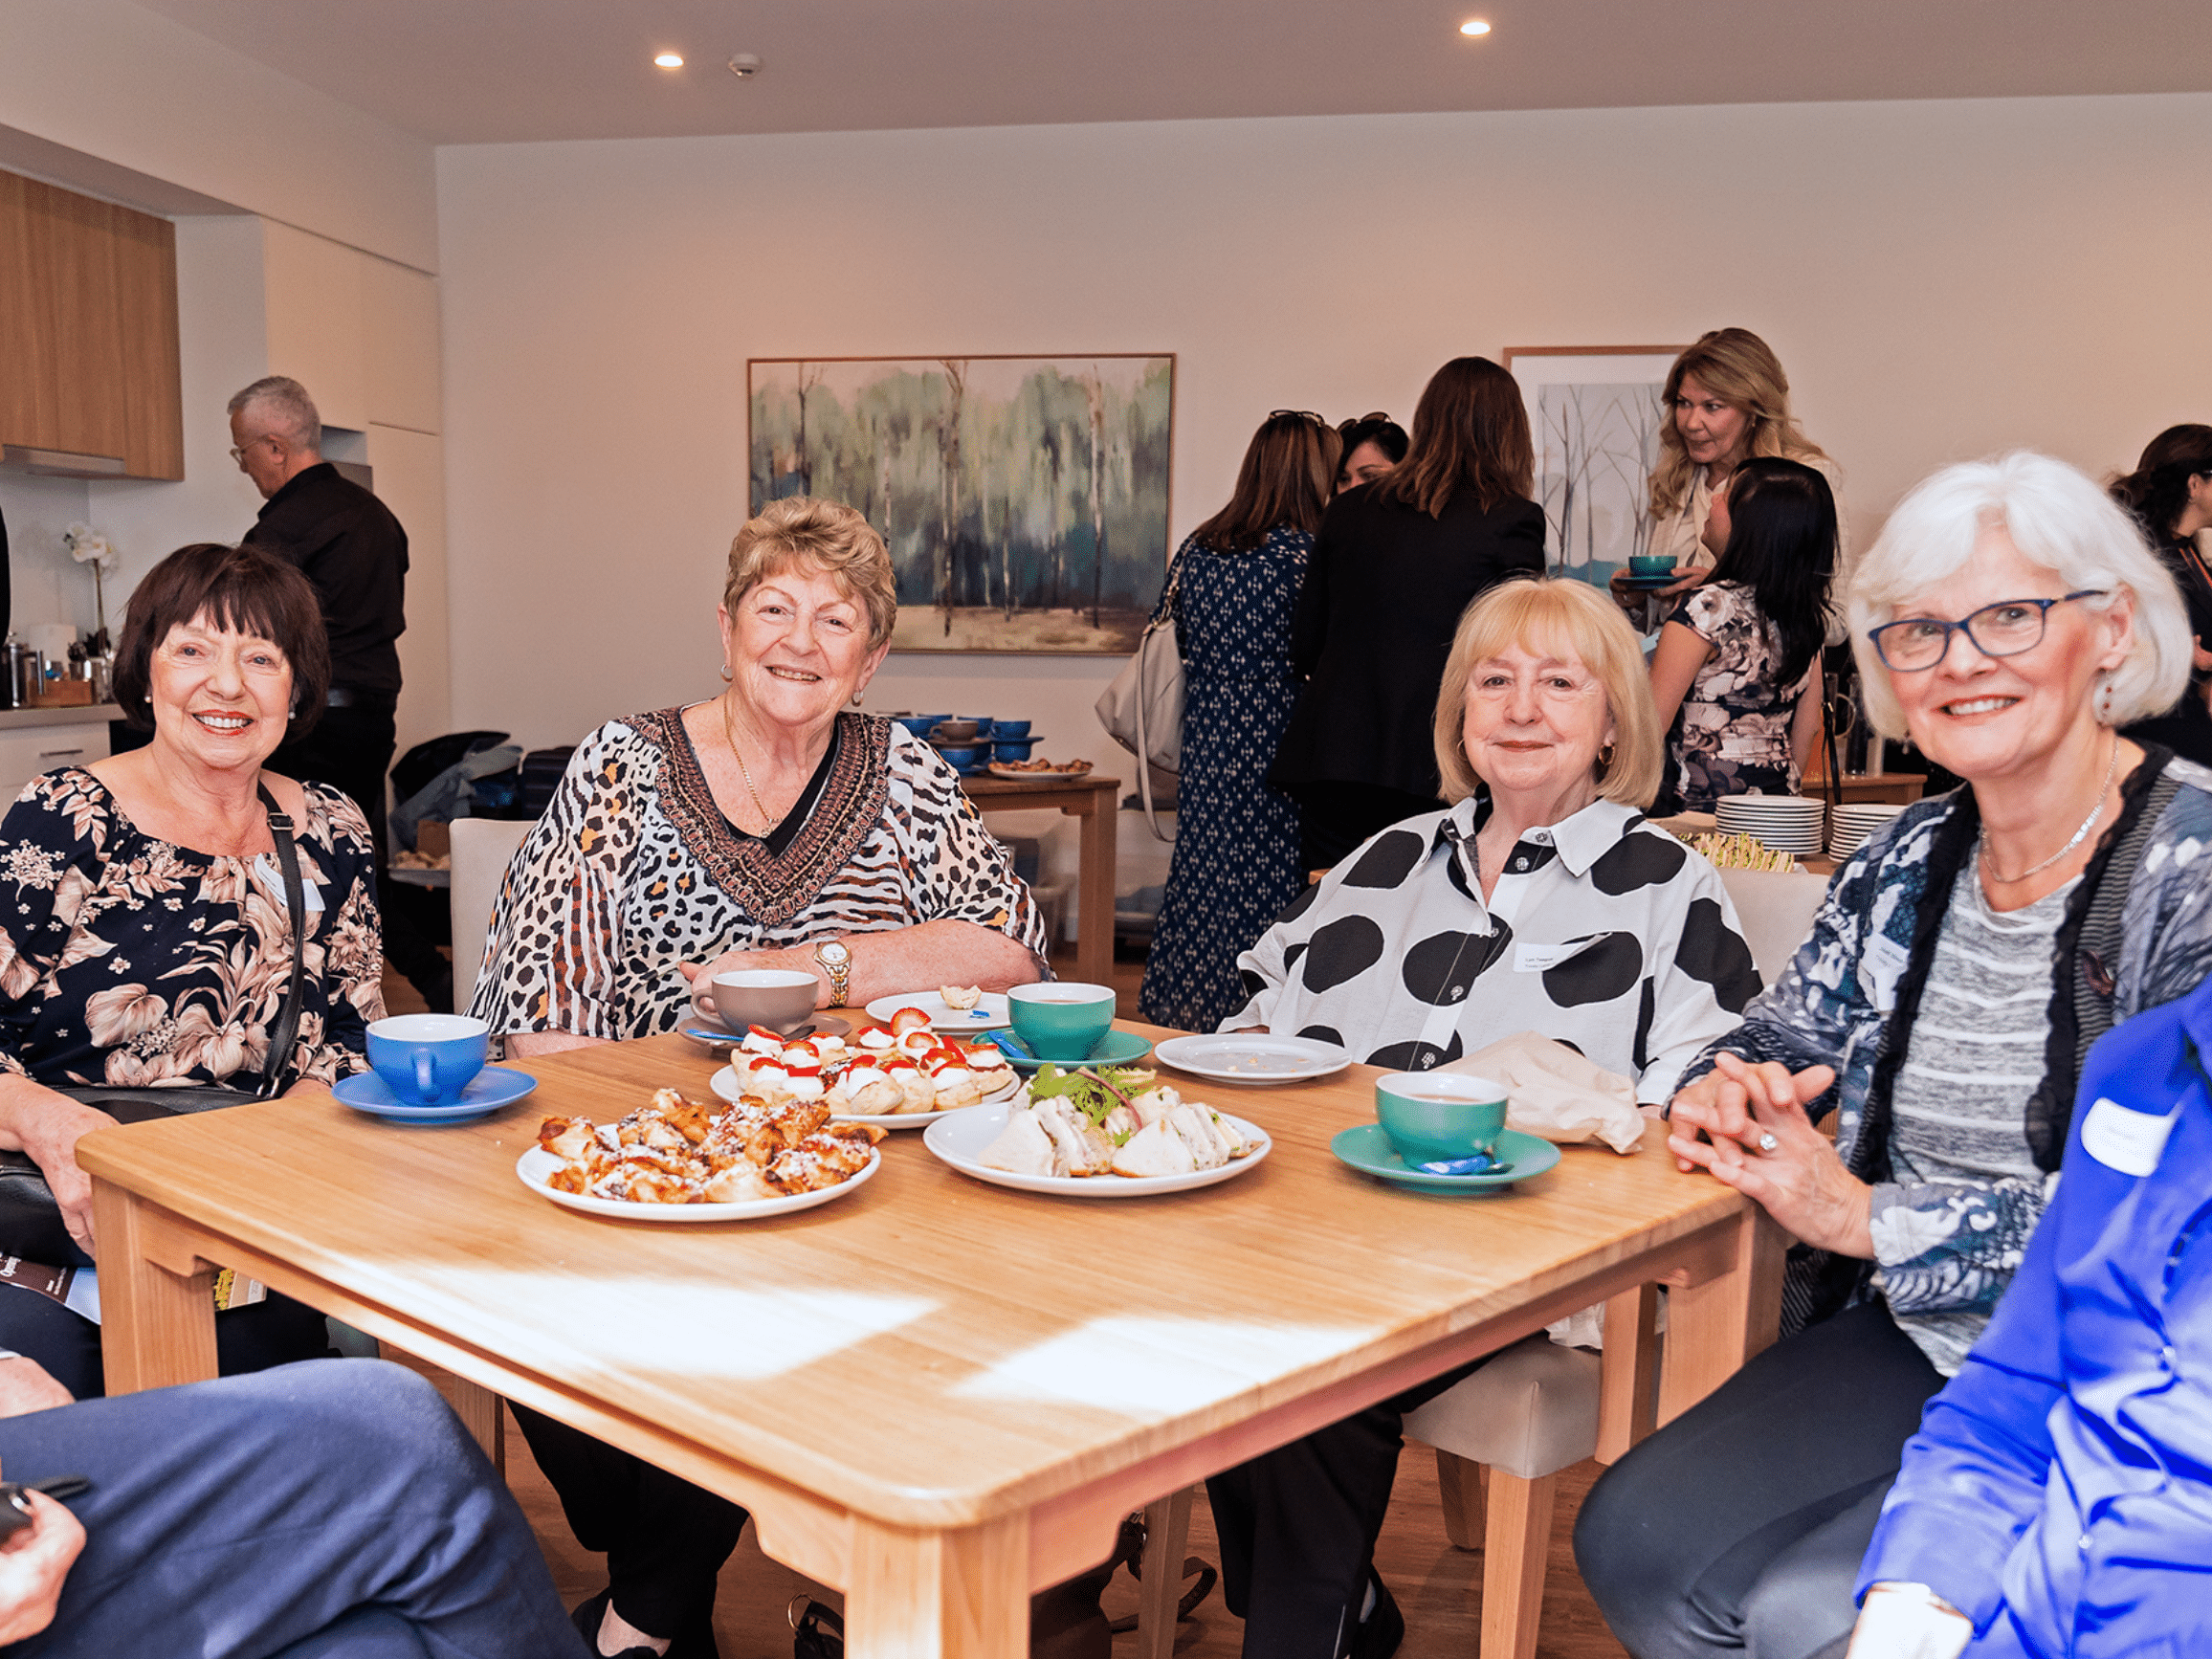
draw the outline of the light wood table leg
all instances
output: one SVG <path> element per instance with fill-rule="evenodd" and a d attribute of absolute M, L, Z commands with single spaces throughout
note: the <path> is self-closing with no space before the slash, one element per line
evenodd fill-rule
<path fill-rule="evenodd" d="M 1753 1208 L 1744 1213 L 1730 1245 L 1725 1272 L 1671 1287 L 1657 1414 L 1659 1424 L 1668 1423 L 1714 1391 L 1755 1355 L 1774 1341 L 1778 1331 L 1783 1254 L 1782 1235 L 1763 1211 Z"/>
<path fill-rule="evenodd" d="M 1656 1331 L 1657 1285 L 1646 1283 L 1608 1298 L 1605 1304 L 1598 1440 L 1595 1455 L 1598 1462 L 1610 1466 L 1655 1427 L 1658 1344 Z"/>
<path fill-rule="evenodd" d="M 1145 1542 L 1141 1562 L 1140 1594 L 1137 1648 L 1139 1659 L 1169 1659 L 1173 1652 L 1194 1489 L 1186 1487 L 1148 1506 L 1144 1512 Z"/>
<path fill-rule="evenodd" d="M 1029 1646 L 1029 1516 L 1019 1514 L 972 1528 L 940 1533 L 921 1533 L 885 1526 L 859 1515 L 852 1520 L 851 1570 L 845 1604 L 847 1652 L 852 1659 L 1026 1659 Z"/>
<path fill-rule="evenodd" d="M 501 1476 L 506 1472 L 504 1453 L 505 1403 L 503 1397 L 495 1391 L 464 1378 L 453 1376 L 451 1382 L 450 1402 L 456 1415 Z"/>
<path fill-rule="evenodd" d="M 1063 808 L 1079 818 L 1079 851 L 1077 969 L 1083 983 L 1110 984 L 1114 945 L 1117 801 L 1112 791 L 1093 791 L 1086 808 Z"/>
<path fill-rule="evenodd" d="M 1540 1624 L 1545 1570 L 1558 1477 L 1556 1473 L 1529 1481 L 1493 1467 L 1490 1471 L 1483 1582 L 1481 1659 L 1534 1659 Z"/>
<path fill-rule="evenodd" d="M 96 1178 L 94 1184 L 94 1223 L 98 1239 L 102 1324 L 101 1340 L 106 1391 L 110 1396 L 214 1378 L 218 1371 L 212 1296 L 214 1270 L 183 1251 L 164 1234 L 161 1211 L 126 1191 Z"/>

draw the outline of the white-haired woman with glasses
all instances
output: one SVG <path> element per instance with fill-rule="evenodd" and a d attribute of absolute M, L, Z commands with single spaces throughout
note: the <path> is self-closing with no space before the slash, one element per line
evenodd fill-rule
<path fill-rule="evenodd" d="M 2212 773 L 2115 729 L 2171 705 L 2184 691 L 2192 655 L 2186 613 L 2173 582 L 2125 514 L 2078 471 L 2035 453 L 1945 468 L 1906 497 L 1851 580 L 1847 614 L 1874 720 L 1964 779 L 1964 786 L 1909 808 L 1838 871 L 1807 942 L 1736 1029 L 1690 1066 L 1670 1106 L 1675 1157 L 1758 1201 L 1795 1240 L 1783 1294 L 1783 1339 L 1615 1467 L 1593 1490 L 1577 1524 L 1577 1559 L 1614 1631 L 1638 1658 L 1743 1650 L 1765 1659 L 1842 1652 L 1852 1626 L 1855 1573 L 1923 1405 L 1958 1367 L 2020 1263 L 2059 1170 L 2084 1052 L 2108 1026 L 2190 991 L 2212 966 L 2212 907 L 2200 854 L 2212 836 Z M 1833 1143 L 1814 1125 L 1833 1111 Z"/>

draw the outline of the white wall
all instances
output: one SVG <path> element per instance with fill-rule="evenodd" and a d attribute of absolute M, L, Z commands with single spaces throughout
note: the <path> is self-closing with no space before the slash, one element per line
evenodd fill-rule
<path fill-rule="evenodd" d="M 432 156 L 431 145 L 126 0 L 0 0 L 0 124 L 428 272 L 436 268 Z M 57 182 L 100 191 L 107 188 L 90 177 L 73 181 L 66 166 L 55 170 Z"/>
<path fill-rule="evenodd" d="M 2152 432 L 2212 403 L 2212 334 L 2202 317 L 2212 222 L 2197 206 L 2212 167 L 2212 96 L 1239 122 L 446 148 L 439 155 L 455 724 L 507 727 L 530 742 L 567 741 L 604 717 L 711 692 L 717 660 L 711 615 L 721 554 L 744 514 L 744 373 L 747 355 L 1166 350 L 1178 353 L 1173 533 L 1179 537 L 1224 499 L 1250 430 L 1272 407 L 1407 414 L 1428 371 L 1449 356 L 1514 345 L 1667 343 L 1728 322 L 1757 328 L 1782 355 L 1806 429 L 1840 459 L 1861 545 L 1900 491 L 1936 463 L 2016 444 L 2041 445 L 2099 472 L 2128 460 Z M 1087 711 L 1116 664 L 1095 659 L 894 657 L 870 704 L 1033 716 L 1051 750 L 1117 759 Z"/>

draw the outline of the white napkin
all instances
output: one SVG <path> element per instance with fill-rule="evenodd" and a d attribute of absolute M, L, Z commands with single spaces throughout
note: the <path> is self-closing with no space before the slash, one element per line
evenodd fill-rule
<path fill-rule="evenodd" d="M 1647 1125 L 1629 1080 L 1603 1069 L 1574 1050 L 1531 1030 L 1500 1040 L 1437 1070 L 1481 1075 L 1505 1086 L 1509 1097 L 1508 1127 L 1559 1143 L 1602 1141 L 1620 1154 L 1638 1151 Z"/>

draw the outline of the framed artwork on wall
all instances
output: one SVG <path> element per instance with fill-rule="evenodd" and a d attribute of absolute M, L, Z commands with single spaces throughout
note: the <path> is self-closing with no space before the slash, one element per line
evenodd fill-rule
<path fill-rule="evenodd" d="M 1522 387 L 1535 445 L 1537 495 L 1546 514 L 1551 569 L 1603 586 L 1632 555 L 1645 550 L 1653 525 L 1648 511 L 1648 477 L 1658 457 L 1660 431 L 1666 415 L 1659 399 L 1668 370 L 1685 347 L 1666 345 L 1515 347 L 1503 352 L 1503 365 Z"/>
<path fill-rule="evenodd" d="M 748 361 L 750 500 L 756 514 L 771 499 L 809 494 L 858 508 L 885 538 L 897 577 L 899 611 L 893 648 L 903 651 L 1126 654 L 1134 649 L 1162 585 L 1166 565 L 1175 357 L 1167 353 L 1073 356 L 753 359 Z"/>

